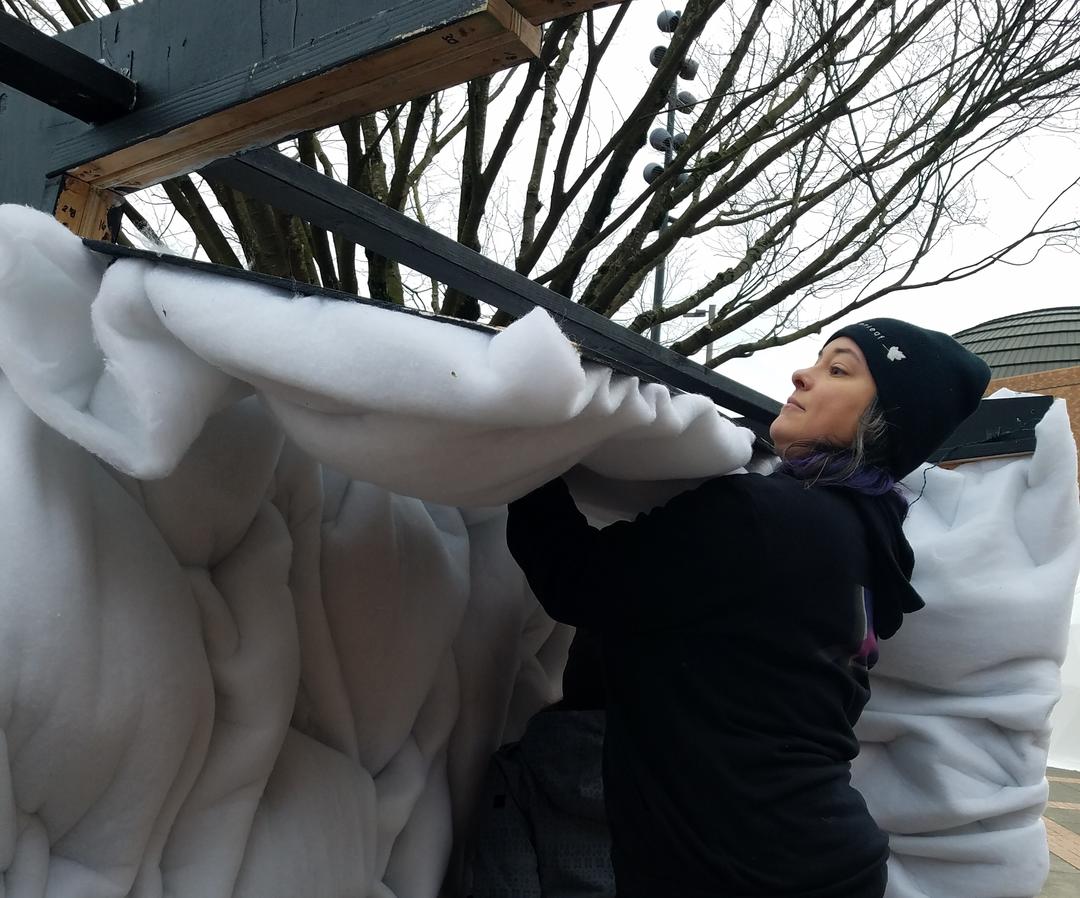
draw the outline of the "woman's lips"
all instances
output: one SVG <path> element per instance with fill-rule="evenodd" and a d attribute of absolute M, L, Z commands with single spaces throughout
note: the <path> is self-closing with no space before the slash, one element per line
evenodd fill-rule
<path fill-rule="evenodd" d="M 785 404 L 785 407 L 790 407 L 805 411 L 804 407 L 800 403 L 796 401 L 794 397 L 790 397 Z"/>

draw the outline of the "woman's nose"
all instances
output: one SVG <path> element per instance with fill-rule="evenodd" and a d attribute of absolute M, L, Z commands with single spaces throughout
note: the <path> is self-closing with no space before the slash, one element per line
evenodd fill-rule
<path fill-rule="evenodd" d="M 793 372 L 791 380 L 796 389 L 808 389 L 810 384 L 810 380 L 808 372 L 804 369 L 799 369 Z"/>

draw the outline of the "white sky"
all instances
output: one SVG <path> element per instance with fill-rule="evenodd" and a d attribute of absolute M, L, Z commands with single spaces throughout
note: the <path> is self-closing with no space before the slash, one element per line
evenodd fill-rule
<path fill-rule="evenodd" d="M 1029 310 L 1080 304 L 1077 287 L 1080 276 L 1080 255 L 1050 247 L 1028 265 L 997 264 L 963 281 L 886 297 L 831 326 L 826 333 L 723 365 L 722 373 L 778 399 L 785 399 L 791 393 L 790 372 L 810 361 L 831 333 L 847 322 L 874 317 L 897 317 L 950 334 L 994 318 Z M 1006 178 L 988 175 L 977 182 L 980 195 L 985 197 L 986 225 L 970 225 L 956 232 L 939 250 L 938 255 L 951 257 L 941 264 L 948 265 L 980 258 L 984 253 L 1008 241 L 1018 223 L 1025 224 L 1038 215 L 1046 201 L 1061 188 L 1063 178 L 1080 168 L 1080 148 L 1073 141 L 1047 136 L 1033 140 L 1027 150 L 1001 162 L 1016 173 L 1028 195 Z M 1017 260 L 1030 259 L 1031 252 L 1020 252 Z"/>

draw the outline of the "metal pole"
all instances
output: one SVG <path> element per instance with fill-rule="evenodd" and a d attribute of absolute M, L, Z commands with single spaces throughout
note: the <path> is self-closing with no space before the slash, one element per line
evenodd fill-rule
<path fill-rule="evenodd" d="M 665 150 L 665 172 L 669 168 L 674 156 L 675 112 L 675 105 L 677 101 L 676 82 L 673 80 L 669 93 L 668 102 L 667 130 L 671 138 Z M 658 313 L 662 310 L 665 289 L 666 271 L 666 254 L 659 262 L 654 275 L 653 311 Z M 650 330 L 650 338 L 655 342 L 661 342 L 662 324 L 657 321 Z M 662 235 L 668 223 L 668 213 L 664 211 L 659 225 L 658 236 Z"/>
<path fill-rule="evenodd" d="M 708 325 L 712 325 L 716 315 L 716 304 L 710 304 L 708 311 Z M 706 347 L 706 366 L 712 361 L 714 344 L 710 341 Z"/>

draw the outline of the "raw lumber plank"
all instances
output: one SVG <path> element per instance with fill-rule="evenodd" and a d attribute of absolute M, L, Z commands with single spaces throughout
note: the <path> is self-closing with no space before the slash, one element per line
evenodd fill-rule
<path fill-rule="evenodd" d="M 511 29 L 534 57 L 540 34 L 505 0 L 233 0 L 142 0 L 49 39 L 128 75 L 139 86 L 136 110 L 94 127 L 0 84 L 0 201 L 25 203 L 53 214 L 62 174 L 143 143 L 153 141 L 209 117 L 428 35 L 446 35 L 440 52 L 452 59 L 452 50 L 460 54 L 458 78 L 513 63 L 504 57 L 514 50 L 493 40 L 473 50 L 452 30 L 479 12 L 521 23 Z M 372 92 L 384 94 L 382 108 L 393 103 L 392 86 L 407 93 L 444 86 L 454 66 L 439 65 L 442 81 L 420 77 L 408 83 L 409 72 L 394 70 L 382 81 L 375 72 Z M 119 165 L 151 165 L 175 152 L 176 147 L 155 150 L 135 160 L 115 158 Z M 172 167 L 172 159 L 155 177 L 179 173 L 185 166 Z M 196 143 L 214 137 L 205 131 L 187 134 Z M 253 144 L 232 140 L 224 145 L 231 151 Z M 476 58 L 485 49 L 493 59 Z M 372 108 L 366 101 L 352 109 Z M 224 131 L 231 122 L 219 119 Z"/>
<path fill-rule="evenodd" d="M 534 24 L 542 24 L 558 18 L 631 2 L 631 0 L 511 0 L 512 4 L 519 10 L 524 17 Z"/>
<path fill-rule="evenodd" d="M 1000 455 L 996 455 L 992 453 L 977 455 L 967 458 L 938 462 L 936 466 L 948 470 L 954 470 L 963 465 L 984 461 L 993 460 L 1011 459 L 1031 456 L 1034 452 L 1034 449 L 1017 452 L 1011 452 Z"/>
<path fill-rule="evenodd" d="M 539 306 L 553 315 L 566 335 L 610 366 L 677 389 L 706 395 L 725 408 L 767 425 L 779 411 L 778 402 L 712 371 L 609 320 L 385 206 L 377 201 L 272 150 L 256 150 L 211 164 L 202 173 L 383 255 L 517 317 Z"/>
<path fill-rule="evenodd" d="M 302 81 L 261 92 L 282 79 L 269 62 L 256 73 L 244 71 L 222 82 L 189 90 L 158 104 L 148 117 L 191 122 L 70 169 L 75 176 L 99 188 L 137 188 L 156 183 L 248 147 L 264 145 L 305 130 L 331 125 L 357 114 L 371 112 L 517 64 L 539 54 L 540 32 L 504 0 L 479 0 L 478 11 L 464 19 Z M 78 141 L 58 148 L 59 158 L 79 156 Z M 259 93 L 255 98 L 236 103 L 237 97 Z M 296 53 L 291 53 L 288 62 L 294 67 Z M 61 161 L 61 170 L 69 170 L 69 165 Z"/>
<path fill-rule="evenodd" d="M 120 197 L 112 192 L 98 189 L 83 181 L 72 177 L 65 177 L 62 182 L 55 212 L 57 220 L 76 235 L 97 240 L 107 240 L 110 236 L 110 230 L 107 218 L 109 210 L 120 201 Z"/>

